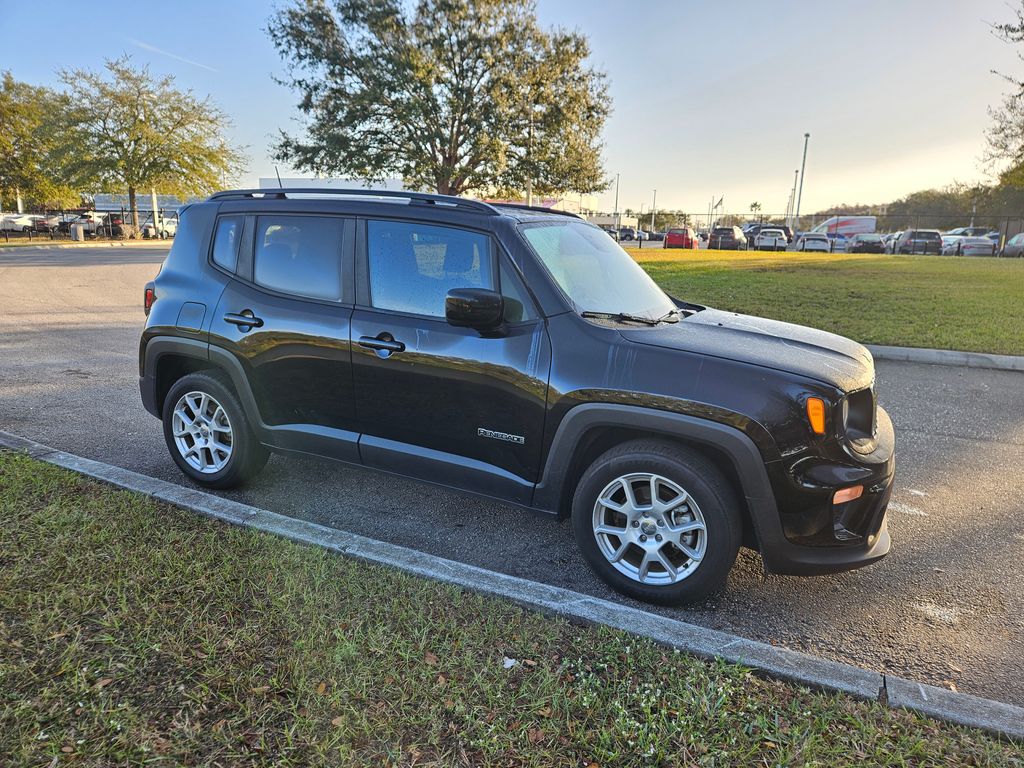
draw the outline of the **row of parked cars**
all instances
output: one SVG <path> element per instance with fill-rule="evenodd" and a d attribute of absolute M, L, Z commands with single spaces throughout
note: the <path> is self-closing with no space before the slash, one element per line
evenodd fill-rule
<path fill-rule="evenodd" d="M 709 249 L 731 250 L 785 251 L 792 245 L 795 251 L 809 252 L 882 253 L 909 255 L 1024 256 L 1024 233 L 1013 236 L 1000 248 L 1001 233 L 988 227 L 961 227 L 943 233 L 936 229 L 912 229 L 885 234 L 877 233 L 862 233 L 845 237 L 816 232 L 794 233 L 788 225 L 758 223 L 745 226 L 719 226 L 707 231 L 688 226 L 671 228 L 664 232 L 654 232 L 628 227 L 605 230 L 618 241 L 661 241 L 664 248 L 697 249 L 701 241 L 707 241 Z"/>
<path fill-rule="evenodd" d="M 119 237 L 125 234 L 123 218 L 120 213 L 108 213 L 88 211 L 81 213 L 71 213 L 43 215 L 11 213 L 0 216 L 0 231 L 25 233 L 54 234 L 69 235 L 75 225 L 81 225 L 85 234 L 93 236 Z M 151 215 L 141 226 L 141 236 L 145 238 L 168 238 L 176 235 L 177 225 L 177 217 L 165 217 L 160 221 L 159 232 Z"/>
<path fill-rule="evenodd" d="M 1008 255 L 1019 256 L 1024 239 L 1019 236 L 1014 236 L 1000 249 L 1001 232 L 984 227 L 962 227 L 943 233 L 936 229 L 916 229 L 891 233 L 882 237 L 884 252 L 898 254 L 919 254 L 981 256 Z"/>
<path fill-rule="evenodd" d="M 820 251 L 827 252 L 831 249 L 828 237 L 824 234 L 806 233 L 796 236 L 788 225 L 755 224 L 743 229 L 737 226 L 720 226 L 712 228 L 706 236 L 709 249 L 730 250 L 784 251 L 796 241 L 795 249 L 799 251 Z M 699 240 L 706 239 L 691 227 L 669 229 L 665 235 L 664 248 L 697 248 Z"/>

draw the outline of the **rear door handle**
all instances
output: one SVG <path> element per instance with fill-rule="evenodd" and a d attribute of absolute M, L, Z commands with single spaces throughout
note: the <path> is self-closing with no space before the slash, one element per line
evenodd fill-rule
<path fill-rule="evenodd" d="M 261 318 L 255 316 L 251 310 L 246 309 L 239 313 L 228 313 L 224 315 L 224 320 L 229 323 L 239 326 L 240 330 L 246 331 L 254 327 L 258 328 L 263 326 L 264 322 Z"/>
<path fill-rule="evenodd" d="M 395 353 L 405 351 L 405 343 L 395 340 L 391 333 L 383 332 L 376 337 L 364 336 L 359 337 L 358 344 L 365 348 L 375 350 L 378 356 L 382 358 L 386 358 Z"/>

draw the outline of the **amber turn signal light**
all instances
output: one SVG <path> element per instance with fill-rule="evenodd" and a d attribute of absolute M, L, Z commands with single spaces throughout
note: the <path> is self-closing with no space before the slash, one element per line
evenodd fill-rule
<path fill-rule="evenodd" d="M 821 398 L 811 397 L 807 399 L 806 406 L 809 423 L 812 430 L 815 434 L 825 435 L 825 403 Z"/>
<path fill-rule="evenodd" d="M 833 504 L 836 505 L 852 501 L 860 497 L 863 493 L 863 485 L 858 485 L 839 490 L 834 495 L 833 500 Z"/>

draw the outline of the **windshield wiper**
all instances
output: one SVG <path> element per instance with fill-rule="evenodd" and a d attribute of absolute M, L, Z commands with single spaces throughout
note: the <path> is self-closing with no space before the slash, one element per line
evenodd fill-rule
<path fill-rule="evenodd" d="M 657 322 L 671 322 L 673 323 L 678 322 L 678 316 L 683 314 L 680 309 L 676 308 L 671 310 L 663 315 L 657 319 Z"/>
<path fill-rule="evenodd" d="M 660 321 L 652 318 L 626 313 L 621 313 L 594 311 L 583 311 L 579 314 L 585 318 L 590 318 L 637 322 L 649 325 L 657 325 Z"/>

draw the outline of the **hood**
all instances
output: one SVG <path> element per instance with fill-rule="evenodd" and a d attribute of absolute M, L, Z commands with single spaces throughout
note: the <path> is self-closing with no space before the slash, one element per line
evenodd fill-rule
<path fill-rule="evenodd" d="M 847 392 L 870 386 L 874 380 L 873 357 L 864 346 L 842 336 L 794 324 L 716 310 L 708 308 L 672 324 L 662 324 L 656 327 L 620 329 L 622 336 L 632 342 L 680 350 L 734 360 L 793 373 L 827 383 Z"/>

